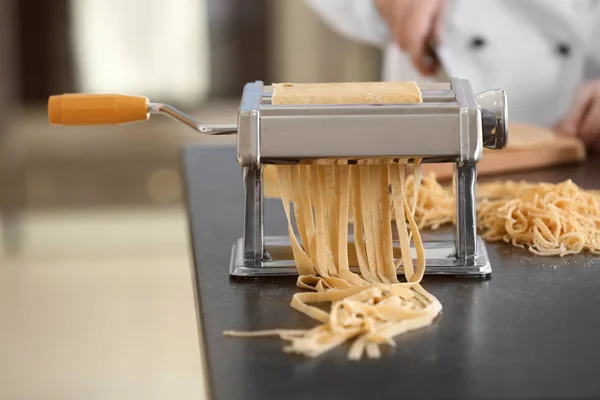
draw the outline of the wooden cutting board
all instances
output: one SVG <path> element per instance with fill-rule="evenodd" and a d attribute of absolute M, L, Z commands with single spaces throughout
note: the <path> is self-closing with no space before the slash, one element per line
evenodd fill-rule
<path fill-rule="evenodd" d="M 586 157 L 585 147 L 579 139 L 571 137 L 559 136 L 550 130 L 533 126 L 521 124 L 511 124 L 509 128 L 509 137 L 507 149 L 499 150 L 491 150 L 485 149 L 482 159 L 478 165 L 478 176 L 484 176 L 549 167 L 564 164 L 584 161 Z M 452 178 L 453 170 L 453 164 L 423 164 L 424 173 L 434 172 L 440 180 L 447 180 Z"/>

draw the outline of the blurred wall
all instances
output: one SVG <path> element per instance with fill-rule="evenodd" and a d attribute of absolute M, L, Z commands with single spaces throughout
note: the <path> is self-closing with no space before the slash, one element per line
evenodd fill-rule
<path fill-rule="evenodd" d="M 158 53 L 148 50 L 154 44 L 151 34 L 140 41 L 141 28 L 152 25 L 152 19 L 161 8 L 154 3 L 153 12 L 138 13 L 130 0 L 19 0 L 0 0 L 5 10 L 10 2 L 19 18 L 12 18 L 0 8 L 0 33 L 0 46 L 12 45 L 19 53 L 12 58 L 20 64 L 21 76 L 12 71 L 0 73 L 0 85 L 10 84 L 23 93 L 21 99 L 27 108 L 15 118 L 15 127 L 8 135 L 11 145 L 4 148 L 8 154 L 22 154 L 23 169 L 9 178 L 23 183 L 26 206 L 58 208 L 172 204 L 181 200 L 181 184 L 178 179 L 180 148 L 193 142 L 224 143 L 214 138 L 207 139 L 166 118 L 157 117 L 146 123 L 118 127 L 62 128 L 48 126 L 45 104 L 49 95 L 77 90 L 77 82 L 85 77 L 77 67 L 112 54 L 101 64 L 114 68 L 111 73 L 118 76 L 120 63 L 129 65 L 122 70 L 126 75 L 136 60 L 152 59 Z M 165 56 L 155 74 L 165 74 L 169 65 L 186 67 L 181 69 L 193 75 L 195 65 L 204 65 L 194 78 L 204 79 L 209 97 L 201 95 L 184 105 L 186 111 L 207 123 L 227 123 L 235 121 L 243 83 L 256 80 L 309 82 L 378 80 L 380 75 L 381 56 L 378 50 L 346 40 L 332 31 L 300 0 L 198 0 L 193 8 L 198 27 L 190 30 L 190 35 L 199 35 Z M 106 25 L 112 35 L 103 46 L 92 45 L 102 40 L 102 21 L 111 19 L 108 5 L 121 3 L 111 11 L 119 14 L 119 23 Z M 139 44 L 128 48 L 143 53 L 139 56 L 113 55 L 110 45 L 119 40 Z M 106 90 L 117 89 L 120 78 L 110 82 L 111 74 L 103 74 L 102 79 L 85 88 L 102 91 L 104 79 Z M 175 0 L 164 3 L 164 7 L 180 7 L 173 16 L 189 11 L 184 5 L 191 0 Z M 0 196 L 15 192 L 13 184 L 3 185 L 0 181 Z M 144 17 L 129 29 L 115 29 L 126 25 L 127 20 Z M 70 8 L 72 2 L 85 2 L 89 8 Z M 6 68 L 6 55 L 0 52 L 0 68 Z M 7 102 L 8 90 L 0 92 L 0 102 Z M 157 23 L 160 32 L 170 30 L 169 26 Z M 176 18 L 165 16 L 164 20 L 176 25 Z M 195 57 L 204 57 L 204 60 L 189 61 Z M 87 21 L 93 21 L 94 25 L 85 27 Z M 102 8 L 96 14 L 92 6 Z M 188 53 L 184 46 L 194 46 Z M 177 102 L 177 99 L 157 99 Z"/>
<path fill-rule="evenodd" d="M 270 28 L 269 43 L 271 49 L 269 63 L 274 81 L 314 82 L 359 81 L 379 80 L 381 68 L 381 52 L 377 49 L 350 41 L 336 34 L 317 17 L 306 5 L 303 0 L 269 0 L 270 20 Z"/>
<path fill-rule="evenodd" d="M 21 158 L 12 133 L 15 120 L 16 103 L 18 86 L 16 78 L 18 70 L 16 32 L 16 26 L 15 22 L 17 15 L 16 0 L 0 0 L 0 253 L 4 250 L 14 250 L 18 241 L 19 211 L 24 201 L 23 180 L 20 167 Z"/>
<path fill-rule="evenodd" d="M 0 141 L 6 133 L 8 121 L 16 96 L 16 85 L 15 76 L 17 70 L 16 49 L 17 45 L 16 40 L 17 36 L 15 30 L 16 26 L 15 22 L 16 12 L 16 0 L 0 0 Z"/>
<path fill-rule="evenodd" d="M 269 37 L 270 33 L 269 18 L 272 10 L 268 6 L 268 0 L 206 0 L 207 8 L 207 23 L 209 31 L 211 66 L 210 70 L 211 74 L 210 78 L 211 88 L 210 93 L 212 98 L 227 97 L 238 97 L 244 84 L 250 81 L 261 80 L 270 81 L 272 77 L 268 67 L 268 60 L 272 50 L 269 46 Z"/>
<path fill-rule="evenodd" d="M 19 68 L 19 80 L 12 76 L 18 86 L 21 101 L 27 105 L 33 104 L 42 105 L 50 94 L 74 91 L 76 78 L 73 59 L 72 33 L 70 29 L 70 21 L 71 9 L 69 0 L 12 0 L 14 4 L 16 15 L 12 25 L 12 38 L 14 45 L 18 47 L 19 52 L 13 55 L 18 58 Z"/>
<path fill-rule="evenodd" d="M 15 121 L 15 114 L 17 107 L 19 90 L 21 89 L 18 84 L 20 64 L 17 37 L 18 39 L 17 29 L 18 25 L 17 20 L 18 11 L 17 6 L 17 0 L 0 0 L 0 171 L 14 169 L 19 157 L 17 148 L 14 144 L 14 137 L 11 133 L 11 129 Z M 0 180 L 5 181 L 7 177 L 2 173 Z"/>
<path fill-rule="evenodd" d="M 268 83 L 279 81 L 309 82 L 362 80 L 376 80 L 380 78 L 381 55 L 379 50 L 349 41 L 335 33 L 318 18 L 305 4 L 303 0 L 207 0 L 211 59 L 211 93 L 213 97 L 231 96 L 238 97 L 244 84 L 249 81 L 262 80 Z"/>
<path fill-rule="evenodd" d="M 69 0 L 70 16 L 69 23 L 72 40 L 69 47 L 74 50 L 78 78 L 77 89 L 84 92 L 113 92 L 145 95 L 155 100 L 190 107 L 202 103 L 207 96 L 210 86 L 208 32 L 205 0 L 150 0 Z"/>
<path fill-rule="evenodd" d="M 0 0 L 5 3 L 12 2 L 18 18 L 2 28 L 7 33 L 2 40 L 18 44 L 21 79 L 16 82 L 24 103 L 42 105 L 51 94 L 80 90 L 101 91 L 134 91 L 149 95 L 165 93 L 163 99 L 178 103 L 177 92 L 182 99 L 188 98 L 188 107 L 201 104 L 206 98 L 239 97 L 243 84 L 258 79 L 269 83 L 283 80 L 300 82 L 315 81 L 375 80 L 380 78 L 381 55 L 379 50 L 347 40 L 332 31 L 300 0 L 175 0 L 165 3 L 161 0 Z M 184 91 L 185 81 L 189 82 L 191 97 Z"/>

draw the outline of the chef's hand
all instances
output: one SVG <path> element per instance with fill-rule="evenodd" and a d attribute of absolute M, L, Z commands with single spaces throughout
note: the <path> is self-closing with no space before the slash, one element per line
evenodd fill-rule
<path fill-rule="evenodd" d="M 443 11 L 445 0 L 374 0 L 381 16 L 387 23 L 395 41 L 401 49 L 409 54 L 415 67 L 424 75 L 431 75 L 435 73 L 438 67 L 437 63 L 427 54 L 428 45 L 430 40 L 440 41 L 441 23 L 441 15 Z"/>
<path fill-rule="evenodd" d="M 575 97 L 567 114 L 559 123 L 556 127 L 557 131 L 565 135 L 580 137 L 584 142 L 586 146 L 600 151 L 600 79 L 588 82 L 581 87 Z"/>

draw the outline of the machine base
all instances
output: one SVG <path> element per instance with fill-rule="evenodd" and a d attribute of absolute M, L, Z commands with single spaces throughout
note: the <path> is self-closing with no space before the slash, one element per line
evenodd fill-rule
<path fill-rule="evenodd" d="M 288 236 L 271 236 L 265 238 L 265 247 L 267 259 L 260 261 L 253 261 L 244 260 L 244 252 L 243 239 L 241 238 L 234 244 L 231 255 L 230 270 L 230 275 L 234 277 L 257 277 L 280 276 L 292 276 L 298 274 L 293 257 Z M 491 274 L 491 268 L 485 244 L 481 238 L 477 235 L 477 253 L 473 259 L 465 260 L 458 260 L 455 255 L 455 244 L 453 239 L 431 239 L 424 242 L 426 254 L 426 275 L 444 275 L 478 277 L 482 278 Z M 394 242 L 394 256 L 399 258 L 400 252 L 398 244 Z M 353 243 L 349 243 L 349 257 L 354 254 Z M 349 259 L 351 265 L 357 265 L 356 260 Z M 416 257 L 414 248 L 411 248 L 413 259 Z M 353 266 L 351 270 L 358 272 L 358 266 Z M 402 275 L 403 270 L 399 267 L 398 274 Z"/>

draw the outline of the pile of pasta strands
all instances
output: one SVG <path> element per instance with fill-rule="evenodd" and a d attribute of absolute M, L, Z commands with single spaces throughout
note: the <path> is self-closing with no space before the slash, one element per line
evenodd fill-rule
<path fill-rule="evenodd" d="M 478 184 L 477 189 L 478 204 L 477 209 L 477 225 L 483 239 L 489 241 L 503 241 L 541 256 L 563 256 L 580 253 L 586 251 L 593 254 L 600 254 L 600 198 L 597 192 L 583 190 L 569 180 L 557 184 L 517 182 L 509 181 Z M 437 181 L 434 175 L 425 176 L 419 188 L 419 195 L 415 216 L 420 228 L 435 229 L 444 224 L 455 222 L 455 198 L 451 189 L 442 187 Z M 409 177 L 408 186 L 412 186 L 413 182 Z"/>
<path fill-rule="evenodd" d="M 341 160 L 316 162 L 309 165 L 277 166 L 279 189 L 287 218 L 291 244 L 299 274 L 297 286 L 310 291 L 294 294 L 291 304 L 293 308 L 321 323 L 311 330 L 274 330 L 254 332 L 225 332 L 230 336 L 254 336 L 277 335 L 290 343 L 283 350 L 313 358 L 353 338 L 348 357 L 357 361 L 365 354 L 372 358 L 380 358 L 380 345 L 395 345 L 394 337 L 402 333 L 430 325 L 442 309 L 441 303 L 419 285 L 425 270 L 425 257 L 424 248 L 414 215 L 418 202 L 416 189 L 409 195 L 406 191 L 406 161 L 378 160 L 362 160 L 355 166 Z M 398 221 L 396 225 L 401 249 L 401 260 L 393 259 L 392 219 Z M 361 273 L 352 272 L 349 267 L 349 251 L 353 251 Z M 415 266 L 410 251 L 411 236 L 417 253 Z M 348 246 L 349 226 L 353 226 L 354 246 Z M 397 268 L 402 268 L 407 282 L 399 282 L 397 275 Z M 329 312 L 311 304 L 316 303 L 329 303 Z M 414 179 L 419 180 L 420 168 L 417 162 Z M 294 230 L 291 210 L 292 206 L 298 234 Z M 354 215 L 353 222 L 349 225 L 349 214 Z"/>

